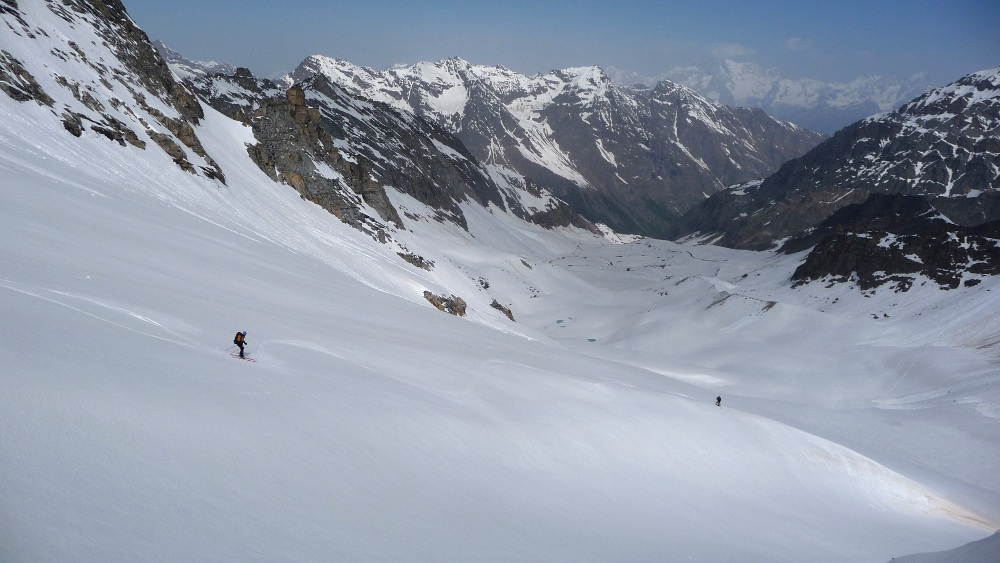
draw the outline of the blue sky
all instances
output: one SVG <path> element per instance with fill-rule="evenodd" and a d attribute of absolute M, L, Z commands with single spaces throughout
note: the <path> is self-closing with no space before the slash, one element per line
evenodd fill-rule
<path fill-rule="evenodd" d="M 788 76 L 841 81 L 868 74 L 903 77 L 925 71 L 933 84 L 944 84 L 973 71 L 1000 66 L 1000 3 L 996 0 L 799 2 L 706 0 L 701 2 L 517 0 L 499 2 L 468 0 L 346 2 L 315 0 L 123 0 L 131 16 L 151 36 L 194 60 L 214 60 L 248 67 L 261 77 L 288 73 L 309 54 L 321 54 L 382 70 L 395 64 L 438 60 L 456 55 L 477 64 L 500 65 L 528 74 L 559 68 L 597 64 L 654 76 L 677 66 L 699 64 L 714 54 L 754 62 Z"/>

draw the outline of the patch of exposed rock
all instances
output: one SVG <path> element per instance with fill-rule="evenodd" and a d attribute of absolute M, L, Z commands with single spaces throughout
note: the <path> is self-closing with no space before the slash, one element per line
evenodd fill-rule
<path fill-rule="evenodd" d="M 449 313 L 456 316 L 465 317 L 467 305 L 465 301 L 461 298 L 454 295 L 447 296 L 443 296 L 436 295 L 429 291 L 424 291 L 423 296 L 440 311 Z"/>
<path fill-rule="evenodd" d="M 305 94 L 300 87 L 294 86 L 287 91 L 284 99 L 267 99 L 250 115 L 250 122 L 258 143 L 247 148 L 249 155 L 259 167 L 273 179 L 288 184 L 299 192 L 302 197 L 323 207 L 347 224 L 371 234 L 381 241 L 385 239 L 384 225 L 364 212 L 363 203 L 375 210 L 383 220 L 402 227 L 402 220 L 388 199 L 383 188 L 372 179 L 371 166 L 368 162 L 349 162 L 342 157 L 328 131 L 319 109 L 307 106 Z"/>

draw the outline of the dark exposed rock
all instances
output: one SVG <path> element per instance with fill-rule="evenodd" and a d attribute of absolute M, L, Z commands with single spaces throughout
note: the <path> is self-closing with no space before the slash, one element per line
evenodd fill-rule
<path fill-rule="evenodd" d="M 449 220 L 467 229 L 467 223 L 459 204 L 470 197 L 482 205 L 493 203 L 503 206 L 499 191 L 478 167 L 461 143 L 434 124 L 421 120 L 408 119 L 386 105 L 367 101 L 360 103 L 324 77 L 318 76 L 304 83 L 307 88 L 317 93 L 316 100 L 321 107 L 333 134 L 342 138 L 353 131 L 368 143 L 372 154 L 379 154 L 389 161 L 372 165 L 372 172 L 383 185 L 390 186 L 439 211 L 439 219 Z M 458 158 L 449 158 L 442 150 L 454 151 Z"/>
<path fill-rule="evenodd" d="M 434 262 L 426 259 L 421 256 L 411 253 L 407 253 L 399 252 L 398 255 L 407 262 L 417 267 L 428 271 L 432 271 L 434 267 Z"/>
<path fill-rule="evenodd" d="M 977 276 L 1000 275 L 1000 220 L 972 227 L 961 226 L 949 221 L 920 196 L 889 195 L 873 194 L 864 203 L 844 207 L 819 226 L 814 233 L 788 242 L 786 248 L 793 250 L 819 237 L 819 241 L 794 273 L 792 279 L 799 282 L 827 279 L 856 282 L 860 289 L 867 290 L 886 284 L 894 284 L 897 291 L 907 291 L 919 275 L 932 279 L 943 288 L 955 289 L 964 281 L 967 286 L 978 284 Z"/>
<path fill-rule="evenodd" d="M 501 304 L 496 300 L 494 299 L 489 306 L 500 311 L 506 315 L 510 320 L 516 322 L 510 309 L 507 307 Z"/>
<path fill-rule="evenodd" d="M 310 57 L 291 75 L 300 80 L 337 68 L 331 75 L 348 91 L 393 103 L 456 134 L 479 161 L 513 171 L 568 203 L 570 208 L 592 222 L 604 222 L 619 231 L 658 236 L 668 234 L 682 211 L 727 185 L 764 176 L 790 157 L 800 155 L 820 141 L 821 136 L 769 118 L 762 111 L 715 106 L 691 91 L 665 81 L 652 89 L 625 89 L 614 86 L 599 68 L 571 69 L 528 78 L 505 69 L 472 65 L 457 58 L 441 61 L 424 70 L 424 64 L 378 72 L 322 57 Z M 459 95 L 465 99 L 460 110 L 443 109 L 438 101 L 447 91 L 450 100 Z M 546 209 L 528 214 L 545 222 L 552 219 Z"/>
<path fill-rule="evenodd" d="M 154 108 L 145 105 L 144 109 L 171 132 L 177 139 L 196 154 L 204 159 L 209 166 L 206 170 L 209 177 L 225 182 L 225 178 L 221 168 L 205 151 L 190 122 L 180 119 L 167 117 Z M 169 146 L 177 147 L 173 140 L 165 137 L 148 128 L 147 133 L 172 157 L 179 166 L 188 171 L 194 171 L 185 155 L 181 149 L 179 155 L 164 147 Z"/>
<path fill-rule="evenodd" d="M 383 226 L 362 211 L 361 201 L 368 203 L 382 215 L 382 219 L 401 225 L 401 220 L 380 186 L 371 181 L 367 163 L 351 163 L 342 158 L 325 127 L 319 109 L 307 107 L 304 92 L 298 86 L 287 90 L 285 99 L 267 99 L 252 113 L 250 121 L 259 144 L 248 147 L 248 153 L 258 166 L 276 180 L 285 182 L 297 190 L 304 198 L 325 208 L 343 221 L 380 239 L 385 237 Z M 330 178 L 321 173 L 316 164 L 328 166 L 333 170 L 343 172 L 342 179 Z"/>
<path fill-rule="evenodd" d="M 458 316 L 465 316 L 467 306 L 465 302 L 462 298 L 453 295 L 449 296 L 439 296 L 434 294 L 429 291 L 424 291 L 423 296 L 426 299 L 439 310 L 445 312 Z"/>
<path fill-rule="evenodd" d="M 175 142 L 171 136 L 150 130 L 146 132 L 154 142 L 159 146 L 183 169 L 190 172 L 194 171 L 193 165 L 188 161 L 185 153 L 181 147 Z"/>
<path fill-rule="evenodd" d="M 251 124 L 251 115 L 265 100 L 284 97 L 287 89 L 269 80 L 256 78 L 248 69 L 239 66 L 232 75 L 211 74 L 186 82 L 200 98 L 225 115 L 246 124 Z"/>
<path fill-rule="evenodd" d="M 83 126 L 81 116 L 78 114 L 68 112 L 63 114 L 63 122 L 65 129 L 75 136 L 80 137 L 83 132 Z"/>
<path fill-rule="evenodd" d="M 24 68 L 23 64 L 6 51 L 0 50 L 0 90 L 15 100 L 21 102 L 34 101 L 41 105 L 52 107 L 55 102 L 41 87 L 33 76 Z"/>
<path fill-rule="evenodd" d="M 838 232 L 864 232 L 877 231 L 900 234 L 920 234 L 930 231 L 937 231 L 947 228 L 950 221 L 929 203 L 925 197 L 894 194 L 871 194 L 863 203 L 849 205 L 839 209 L 817 227 L 787 241 L 779 250 L 784 253 L 794 253 L 809 249 L 827 237 Z"/>

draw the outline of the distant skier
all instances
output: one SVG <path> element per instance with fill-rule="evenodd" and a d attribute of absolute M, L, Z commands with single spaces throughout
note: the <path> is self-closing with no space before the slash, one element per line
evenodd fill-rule
<path fill-rule="evenodd" d="M 244 353 L 244 347 L 246 343 L 245 336 L 246 338 L 246 330 L 241 332 L 237 332 L 234 338 L 234 343 L 238 346 L 240 350 L 239 355 L 240 358 L 245 358 Z"/>
<path fill-rule="evenodd" d="M 720 406 L 721 408 L 721 396 L 717 396 L 715 404 L 717 405 L 715 406 Z"/>

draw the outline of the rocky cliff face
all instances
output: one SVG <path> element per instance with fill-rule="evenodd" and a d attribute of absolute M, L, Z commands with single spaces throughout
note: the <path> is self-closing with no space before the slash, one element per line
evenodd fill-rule
<path fill-rule="evenodd" d="M 549 190 L 589 219 L 605 223 L 620 231 L 662 236 L 668 232 L 680 213 L 724 186 L 765 176 L 789 158 L 800 155 L 817 143 L 821 137 L 790 124 L 775 121 L 759 110 L 735 109 L 714 105 L 692 91 L 664 81 L 653 88 L 619 88 L 597 67 L 565 69 L 529 78 L 502 68 L 472 65 L 460 58 L 377 71 L 316 55 L 307 59 L 288 77 L 289 83 L 321 75 L 355 95 L 381 102 L 433 122 L 460 138 L 475 158 L 504 176 Z"/>
<path fill-rule="evenodd" d="M 51 109 L 54 119 L 60 120 L 68 133 L 78 137 L 95 133 L 121 145 L 145 151 L 149 146 L 158 147 L 182 169 L 224 182 L 224 173 L 200 143 L 195 127 L 203 116 L 203 110 L 196 97 L 173 77 L 166 64 L 149 42 L 144 32 L 136 27 L 119 0 L 66 0 L 46 2 L 20 2 L 5 0 L 0 5 L 0 15 L 7 29 L 0 36 L 0 90 L 14 99 L 25 103 L 34 102 Z M 71 35 L 62 31 L 67 25 L 74 31 Z"/>
<path fill-rule="evenodd" d="M 227 76 L 206 72 L 184 75 L 197 77 L 180 83 L 144 32 L 133 23 L 119 0 L 67 0 L 40 2 L 0 1 L 0 15 L 7 30 L 0 35 L 0 91 L 18 101 L 43 105 L 71 136 L 98 135 L 132 150 L 159 150 L 183 170 L 225 183 L 225 173 L 206 151 L 198 136 L 198 126 L 204 115 L 201 98 L 223 113 L 251 126 L 257 142 L 247 148 L 250 157 L 272 178 L 289 186 L 349 224 L 385 242 L 391 229 L 403 227 L 406 220 L 447 220 L 466 227 L 462 204 L 475 203 L 548 225 L 570 225 L 597 229 L 544 189 L 529 182 L 499 174 L 480 164 L 454 136 L 435 124 L 355 96 L 319 76 L 292 88 L 256 78 L 243 68 Z M 421 203 L 403 211 L 392 203 L 390 192 L 403 193 Z"/>
<path fill-rule="evenodd" d="M 783 165 L 778 172 L 759 183 L 724 191 L 695 208 L 686 217 L 686 232 L 711 237 L 721 245 L 762 250 L 817 225 L 843 206 L 864 202 L 871 193 L 918 195 L 935 200 L 935 208 L 948 210 L 949 218 L 969 224 L 998 219 L 996 194 L 1000 191 L 1000 68 L 969 75 L 956 83 L 929 92 L 892 113 L 869 118 L 844 129 L 803 156 Z"/>
<path fill-rule="evenodd" d="M 245 69 L 238 69 L 232 76 L 207 75 L 190 82 L 201 98 L 218 110 L 251 126 L 258 143 L 248 148 L 251 157 L 270 177 L 294 187 L 305 198 L 322 206 L 346 222 L 384 241 L 388 223 L 403 229 L 407 220 L 427 219 L 451 222 L 468 227 L 460 204 L 468 202 L 513 213 L 521 218 L 548 226 L 571 225 L 594 230 L 594 226 L 571 211 L 565 203 L 530 185 L 517 185 L 480 164 L 457 138 L 433 123 L 399 111 L 387 105 L 359 98 L 322 76 L 314 76 L 290 87 L 254 77 Z M 428 218 L 416 210 L 401 211 L 394 206 L 386 190 L 393 190 L 411 197 L 431 210 Z"/>

